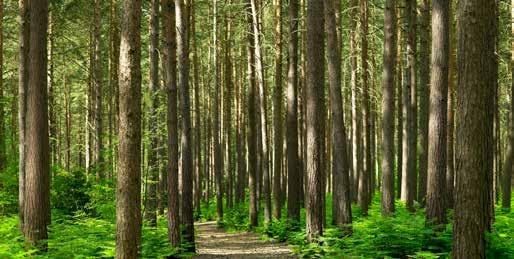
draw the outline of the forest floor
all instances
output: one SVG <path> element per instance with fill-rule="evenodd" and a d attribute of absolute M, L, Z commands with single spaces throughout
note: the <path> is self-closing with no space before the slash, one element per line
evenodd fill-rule
<path fill-rule="evenodd" d="M 274 241 L 262 240 L 258 234 L 250 232 L 238 232 L 230 233 L 221 228 L 218 228 L 215 221 L 212 221 L 195 224 L 197 233 L 196 243 L 197 249 L 197 255 L 193 258 L 298 258 L 292 254 L 291 248 L 285 243 L 279 243 Z"/>

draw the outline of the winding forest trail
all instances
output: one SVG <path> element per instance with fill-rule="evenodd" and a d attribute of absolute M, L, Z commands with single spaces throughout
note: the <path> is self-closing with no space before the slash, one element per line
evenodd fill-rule
<path fill-rule="evenodd" d="M 298 258 L 293 255 L 291 250 L 286 243 L 280 243 L 261 240 L 257 234 L 249 232 L 228 233 L 221 229 L 217 228 L 216 222 L 195 223 L 197 234 L 196 242 L 198 255 L 193 258 Z"/>

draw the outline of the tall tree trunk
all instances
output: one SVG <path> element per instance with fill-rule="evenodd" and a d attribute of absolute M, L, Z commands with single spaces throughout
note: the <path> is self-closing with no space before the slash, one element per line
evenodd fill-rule
<path fill-rule="evenodd" d="M 194 193 L 194 202 L 195 210 L 200 213 L 202 185 L 201 183 L 202 179 L 201 169 L 202 167 L 202 162 L 201 149 L 202 145 L 201 132 L 201 115 L 200 104 L 201 100 L 200 93 L 201 90 L 200 85 L 200 66 L 197 53 L 198 51 L 196 37 L 196 9 L 195 0 L 191 0 L 189 10 L 190 8 L 191 32 L 191 37 L 193 65 L 193 77 L 195 108 L 194 107 L 195 112 L 194 143 L 194 176 L 195 180 Z"/>
<path fill-rule="evenodd" d="M 324 31 L 319 29 L 324 27 L 323 6 L 323 2 L 316 0 L 307 0 L 307 20 L 306 24 L 307 30 L 306 69 L 307 111 L 306 115 L 307 133 L 307 165 L 306 169 L 307 175 L 306 210 L 306 229 L 308 241 L 313 242 L 319 237 L 323 235 L 323 197 L 324 193 L 323 184 L 324 171 L 322 158 L 325 146 L 324 127 L 325 117 L 324 86 Z"/>
<path fill-rule="evenodd" d="M 513 166 L 514 144 L 514 99 L 513 101 L 514 93 L 514 80 L 511 83 L 511 89 L 510 120 L 509 137 L 508 146 L 505 163 L 503 168 L 502 191 L 502 208 L 509 209 L 509 211 L 511 207 L 512 177 Z M 514 77 L 514 27 L 511 22 L 511 60 L 510 65 L 511 75 L 513 79 Z M 514 11 L 514 0 L 511 0 L 511 11 Z M 514 21 L 514 12 L 511 12 L 511 21 Z"/>
<path fill-rule="evenodd" d="M 5 141 L 6 137 L 4 123 L 4 106 L 2 103 L 0 106 L 0 171 L 4 169 L 6 165 L 6 152 Z M 0 73 L 3 75 L 3 70 L 4 72 L 3 65 L 3 33 L 0 37 Z M 3 32 L 4 5 L 3 0 L 0 0 L 0 18 L 3 21 L 0 21 L 0 32 Z M 3 76 L 0 77 L 0 100 L 3 100 L 4 96 L 4 91 Z"/>
<path fill-rule="evenodd" d="M 273 215 L 275 219 L 281 219 L 281 209 L 282 205 L 281 196 L 281 180 L 282 172 L 283 150 L 283 100 L 282 77 L 282 18 L 281 14 L 282 0 L 274 0 L 275 44 L 275 74 L 274 105 L 274 141 L 275 139 L 274 148 L 274 158 L 273 189 L 274 213 Z"/>
<path fill-rule="evenodd" d="M 382 175 L 382 199 L 381 203 L 383 215 L 389 215 L 393 213 L 395 209 L 394 204 L 394 178 L 393 173 L 394 169 L 394 98 L 395 76 L 394 74 L 396 62 L 396 0 L 386 0 L 385 13 L 384 30 L 385 38 L 384 45 L 383 62 L 384 66 L 382 78 L 382 159 L 381 163 Z"/>
<path fill-rule="evenodd" d="M 402 23 L 402 18 L 403 12 L 399 2 L 396 8 L 398 11 L 398 16 L 397 21 L 398 30 L 396 31 L 397 39 L 396 66 L 397 64 L 396 77 L 397 81 L 396 82 L 397 92 L 396 101 L 397 123 L 398 129 L 396 135 L 396 170 L 397 174 L 396 181 L 396 187 L 397 191 L 396 195 L 397 199 L 400 199 L 402 194 L 402 176 L 403 154 L 403 105 L 403 100 L 402 96 L 404 83 L 405 83 L 403 71 L 403 48 L 404 38 L 403 33 L 404 27 Z"/>
<path fill-rule="evenodd" d="M 47 33 L 47 61 L 48 65 L 47 78 L 48 100 L 49 137 L 50 145 L 50 161 L 51 165 L 56 164 L 58 155 L 57 144 L 57 124 L 55 110 L 55 96 L 54 73 L 54 60 L 53 56 L 54 50 L 54 32 L 53 17 L 51 9 L 49 9 L 49 13 Z"/>
<path fill-rule="evenodd" d="M 185 5 L 183 0 L 175 0 L 176 21 L 177 35 L 177 54 L 178 62 L 177 66 L 178 74 L 178 85 L 180 93 L 180 105 L 182 122 L 181 133 L 181 143 L 182 189 L 182 207 L 181 209 L 184 241 L 188 243 L 187 251 L 195 253 L 194 232 L 193 201 L 193 173 L 192 144 L 190 105 L 189 86 L 189 22 L 188 7 Z"/>
<path fill-rule="evenodd" d="M 403 131 L 402 172 L 401 199 L 406 202 L 406 205 L 409 210 L 413 210 L 413 202 L 415 197 L 416 177 L 415 163 L 416 157 L 415 142 L 416 144 L 416 111 L 417 107 L 416 103 L 416 67 L 415 69 L 416 59 L 415 55 L 416 49 L 416 0 L 406 0 L 405 16 L 407 27 L 406 43 L 407 61 L 405 71 L 405 81 L 403 85 L 403 91 L 402 95 L 403 103 Z"/>
<path fill-rule="evenodd" d="M 428 151 L 429 103 L 430 87 L 429 89 L 430 71 L 430 40 L 431 30 L 430 23 L 431 19 L 430 14 L 431 7 L 430 6 L 429 0 L 422 0 L 420 28 L 419 73 L 419 152 L 418 156 L 419 164 L 419 177 L 417 199 L 423 206 L 426 202 L 427 182 L 428 158 Z"/>
<path fill-rule="evenodd" d="M 247 0 L 247 8 L 248 37 L 248 81 L 249 85 L 248 96 L 248 119 L 249 123 L 248 142 L 248 155 L 258 155 L 258 133 L 259 129 L 257 123 L 258 120 L 256 112 L 257 107 L 256 103 L 258 95 L 255 77 L 255 67 L 252 65 L 255 64 L 254 45 L 253 22 L 252 21 L 252 5 L 250 0 Z M 249 209 L 250 227 L 257 227 L 258 223 L 258 183 L 257 185 L 258 177 L 258 172 L 259 168 L 257 159 L 253 159 L 249 156 L 249 203 Z"/>
<path fill-rule="evenodd" d="M 116 258 L 139 258 L 141 242 L 141 126 L 141 37 L 140 33 L 141 19 L 141 0 L 123 0 L 123 15 L 121 26 L 120 63 L 119 78 L 120 101 L 119 150 L 117 181 L 116 206 L 117 223 Z"/>
<path fill-rule="evenodd" d="M 455 92 L 457 81 L 457 65 L 456 44 L 457 42 L 455 26 L 453 24 L 452 5 L 450 2 L 449 16 L 449 44 L 450 48 L 449 53 L 449 74 L 448 91 L 447 95 L 448 99 L 447 103 L 448 107 L 447 114 L 447 142 L 446 146 L 447 150 L 446 177 L 445 182 L 446 180 L 446 208 L 453 208 L 454 202 L 454 188 L 455 178 L 454 174 L 455 170 L 454 151 L 454 146 L 455 118 L 454 114 L 455 100 Z"/>
<path fill-rule="evenodd" d="M 232 115 L 232 94 L 234 85 L 232 76 L 233 72 L 233 68 L 231 56 L 232 54 L 231 47 L 232 49 L 232 22 L 227 14 L 225 18 L 226 29 L 225 32 L 225 63 L 224 61 L 225 69 L 225 77 L 224 84 L 225 82 L 224 107 L 224 130 L 225 160 L 227 180 L 226 183 L 226 196 L 227 208 L 233 208 L 233 172 L 231 147 Z"/>
<path fill-rule="evenodd" d="M 19 143 L 18 147 L 19 151 L 19 195 L 18 193 L 19 201 L 19 212 L 20 228 L 23 233 L 24 227 L 25 218 L 24 214 L 25 210 L 25 185 L 26 171 L 25 167 L 26 163 L 26 123 L 27 101 L 27 94 L 29 71 L 28 63 L 29 37 L 30 29 L 29 4 L 28 0 L 19 0 L 19 61 L 18 74 L 19 78 L 18 87 L 18 138 Z"/>
<path fill-rule="evenodd" d="M 268 156 L 268 150 L 266 112 L 266 91 L 264 83 L 264 68 L 262 64 L 262 53 L 260 35 L 259 16 L 258 18 L 257 0 L 250 0 L 251 6 L 252 22 L 254 46 L 255 64 L 255 72 L 258 90 L 259 99 L 258 100 L 258 111 L 260 116 L 259 123 L 260 132 L 259 145 L 261 147 L 260 152 L 260 160 L 263 181 L 262 182 L 262 191 L 264 195 L 264 221 L 267 222 L 271 221 L 271 192 Z"/>
<path fill-rule="evenodd" d="M 111 0 L 110 22 L 109 35 L 109 47 L 110 51 L 109 56 L 109 76 L 110 88 L 112 92 L 112 112 L 111 116 L 113 116 L 113 131 L 118 133 L 119 121 L 119 88 L 118 81 L 119 59 L 119 48 L 120 39 L 119 22 L 119 17 L 118 4 L 117 0 Z M 112 167 L 113 175 L 116 168 L 117 153 L 117 145 L 113 145 L 109 147 L 113 153 L 112 156 L 112 161 L 109 162 Z"/>
<path fill-rule="evenodd" d="M 445 210 L 445 187 L 447 144 L 447 106 L 450 47 L 449 37 L 450 29 L 449 23 L 450 15 L 449 10 L 450 6 L 448 1 L 442 0 L 432 0 L 432 37 L 431 80 L 429 116 L 428 176 L 427 195 L 427 222 L 437 225 L 446 223 Z"/>
<path fill-rule="evenodd" d="M 155 227 L 157 222 L 156 212 L 157 208 L 157 186 L 159 170 L 158 152 L 159 136 L 157 130 L 157 111 L 159 107 L 159 73 L 158 69 L 159 33 L 159 0 L 151 0 L 151 8 L 149 21 L 150 39 L 149 51 L 150 61 L 149 59 L 150 67 L 149 75 L 150 81 L 149 87 L 150 101 L 150 121 L 149 125 L 150 139 L 150 145 L 148 153 L 148 176 L 146 184 L 147 188 L 146 194 L 145 215 L 145 219 L 149 221 L 151 227 Z"/>
<path fill-rule="evenodd" d="M 103 128 L 102 111 L 102 98 L 103 76 L 102 70 L 101 43 L 101 0 L 95 0 L 94 5 L 94 41 L 93 45 L 94 51 L 93 75 L 94 91 L 93 89 L 95 99 L 94 106 L 94 123 L 95 127 L 94 140 L 94 152 L 93 165 L 95 169 L 97 181 L 104 178 L 102 165 L 103 163 L 103 158 L 102 154 L 103 150 L 102 135 Z"/>
<path fill-rule="evenodd" d="M 26 121 L 26 164 L 24 220 L 24 232 L 26 240 L 30 243 L 38 246 L 45 251 L 48 245 L 42 241 L 48 238 L 47 228 L 49 223 L 50 201 L 50 166 L 48 126 L 48 118 L 47 73 L 47 40 L 48 18 L 48 0 L 33 1 L 29 7 L 30 19 L 30 28 L 29 39 L 30 45 L 28 55 L 30 59 L 29 67 L 30 75 L 28 79 Z"/>
<path fill-rule="evenodd" d="M 359 176 L 358 191 L 358 201 L 364 215 L 368 215 L 368 209 L 370 201 L 369 188 L 371 165 L 371 155 L 370 144 L 371 140 L 370 115 L 370 90 L 368 72 L 368 42 L 367 38 L 368 30 L 368 11 L 367 0 L 360 0 L 360 13 L 361 45 L 361 59 L 362 65 L 361 69 L 362 83 L 362 108 L 363 120 L 362 122 L 364 133 L 362 148 L 363 167 Z"/>
<path fill-rule="evenodd" d="M 350 4 L 352 8 L 350 22 L 350 64 L 351 74 L 350 78 L 351 92 L 351 106 L 352 122 L 351 126 L 352 130 L 352 180 L 351 184 L 352 188 L 351 192 L 352 194 L 352 199 L 356 201 L 357 197 L 359 176 L 362 170 L 361 165 L 362 167 L 361 145 L 360 145 L 362 125 L 361 122 L 359 106 L 359 98 L 357 82 L 357 42 L 356 38 L 357 30 L 358 0 L 351 0 Z"/>
<path fill-rule="evenodd" d="M 350 189 L 349 170 L 350 166 L 347 159 L 346 130 L 343 121 L 344 116 L 343 109 L 343 104 L 341 94 L 341 49 L 337 33 L 336 20 L 334 7 L 339 5 L 339 3 L 335 4 L 335 0 L 324 0 L 325 21 L 328 39 L 328 66 L 330 85 L 330 108 L 332 117 L 331 132 L 333 141 L 331 146 L 333 158 L 332 156 L 333 198 L 333 215 L 337 215 L 333 219 L 333 224 L 340 226 L 348 225 L 352 222 Z"/>
<path fill-rule="evenodd" d="M 488 175 L 492 173 L 493 161 L 493 108 L 495 80 L 494 75 L 495 43 L 494 39 L 495 35 L 495 2 L 483 0 L 464 0 L 459 2 L 458 57 L 458 75 L 459 81 L 457 89 L 456 118 L 458 122 L 456 130 L 456 181 L 454 223 L 453 230 L 454 240 L 452 253 L 454 258 L 485 258 L 485 234 L 488 220 L 487 181 Z"/>
<path fill-rule="evenodd" d="M 287 147 L 287 169 L 288 193 L 287 198 L 288 218 L 291 220 L 300 221 L 301 195 L 303 188 L 303 175 L 300 169 L 298 142 L 299 140 L 298 131 L 298 47 L 299 7 L 298 0 L 289 0 L 289 29 L 290 37 L 288 49 L 289 61 L 288 73 L 287 96 L 287 116 L 286 120 L 287 124 L 287 133 L 286 137 Z"/>
<path fill-rule="evenodd" d="M 168 135 L 167 139 L 168 153 L 168 235 L 170 242 L 173 247 L 178 247 L 180 244 L 180 218 L 178 166 L 178 130 L 177 107 L 178 103 L 177 96 L 177 79 L 176 64 L 177 60 L 176 47 L 175 11 L 175 4 L 173 0 L 162 0 L 163 19 L 164 25 L 163 31 L 164 35 L 164 51 L 166 54 L 166 59 L 164 62 L 165 73 L 167 98 L 167 123 Z"/>
<path fill-rule="evenodd" d="M 222 193 L 223 195 L 222 185 L 223 177 L 222 173 L 223 163 L 222 153 L 220 139 L 220 98 L 219 93 L 221 90 L 221 84 L 219 78 L 220 73 L 218 69 L 218 56 L 217 19 L 217 0 L 214 0 L 214 4 L 213 6 L 214 10 L 213 15 L 213 47 L 214 51 L 213 56 L 213 64 L 215 71 L 215 81 L 214 110 L 214 129 L 213 133 L 214 143 L 214 171 L 216 187 L 217 216 L 217 221 L 221 222 L 223 218 L 223 200 Z"/>

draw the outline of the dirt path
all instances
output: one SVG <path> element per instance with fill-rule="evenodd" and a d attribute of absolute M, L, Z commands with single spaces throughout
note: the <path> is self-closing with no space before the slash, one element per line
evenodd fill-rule
<path fill-rule="evenodd" d="M 222 229 L 218 229 L 215 222 L 195 223 L 197 234 L 196 242 L 198 255 L 193 258 L 296 258 L 287 244 L 261 240 L 257 234 L 245 232 L 233 233 L 227 233 Z"/>

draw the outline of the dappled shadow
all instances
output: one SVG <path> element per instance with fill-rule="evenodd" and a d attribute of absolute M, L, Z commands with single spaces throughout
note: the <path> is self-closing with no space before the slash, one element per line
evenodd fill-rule
<path fill-rule="evenodd" d="M 197 235 L 196 242 L 198 255 L 193 258 L 298 258 L 292 254 L 292 250 L 285 243 L 281 243 L 261 240 L 257 234 L 248 232 L 228 233 L 221 229 L 217 228 L 216 222 L 195 223 Z"/>

